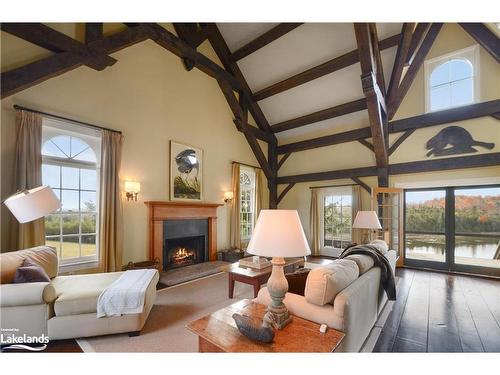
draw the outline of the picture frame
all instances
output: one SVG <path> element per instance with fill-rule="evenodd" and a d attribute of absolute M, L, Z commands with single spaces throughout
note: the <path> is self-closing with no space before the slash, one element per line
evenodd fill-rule
<path fill-rule="evenodd" d="M 171 140 L 170 143 L 170 200 L 175 201 L 203 201 L 203 150 L 197 147 Z"/>

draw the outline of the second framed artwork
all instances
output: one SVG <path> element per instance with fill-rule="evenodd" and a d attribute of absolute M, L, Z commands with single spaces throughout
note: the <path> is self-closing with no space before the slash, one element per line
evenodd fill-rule
<path fill-rule="evenodd" d="M 173 141 L 170 141 L 170 200 L 190 200 L 201 201 L 203 196 L 203 150 L 199 148 Z"/>

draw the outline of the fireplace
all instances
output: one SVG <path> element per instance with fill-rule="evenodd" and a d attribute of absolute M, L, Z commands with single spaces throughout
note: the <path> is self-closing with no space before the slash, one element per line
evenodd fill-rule
<path fill-rule="evenodd" d="M 204 236 L 204 248 L 203 261 L 215 261 L 217 257 L 217 208 L 223 204 L 215 203 L 193 202 L 148 201 L 144 203 L 148 206 L 148 240 L 150 260 L 158 259 L 163 268 L 166 272 L 170 268 L 166 248 L 166 240 L 178 239 L 184 237 L 193 237 Z"/>
<path fill-rule="evenodd" d="M 164 257 L 167 263 L 165 269 L 172 269 L 195 264 L 205 262 L 205 238 L 204 234 L 199 236 L 186 237 L 171 239 L 167 239 L 165 245 L 166 256 Z"/>
<path fill-rule="evenodd" d="M 164 244 L 163 249 L 163 269 L 164 271 L 208 261 L 208 219 L 186 219 L 184 220 L 165 220 L 163 223 Z"/>

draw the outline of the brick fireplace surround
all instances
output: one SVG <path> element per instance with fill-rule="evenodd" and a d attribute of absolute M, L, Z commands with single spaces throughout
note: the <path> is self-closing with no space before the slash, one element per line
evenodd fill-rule
<path fill-rule="evenodd" d="M 145 201 L 148 208 L 148 234 L 149 256 L 151 260 L 155 259 L 159 259 L 161 264 L 163 264 L 163 233 L 164 227 L 163 222 L 166 220 L 208 219 L 208 260 L 212 261 L 217 260 L 217 208 L 223 204 L 211 203 L 198 203 L 171 201 Z"/>

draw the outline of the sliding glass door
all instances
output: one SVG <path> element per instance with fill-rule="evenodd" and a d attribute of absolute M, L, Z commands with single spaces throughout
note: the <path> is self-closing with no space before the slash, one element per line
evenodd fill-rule
<path fill-rule="evenodd" d="M 405 219 L 404 224 L 405 264 L 410 266 L 493 275 L 500 276 L 500 186 L 476 186 L 474 187 L 453 187 L 434 189 L 417 189 L 405 191 L 404 213 Z"/>

